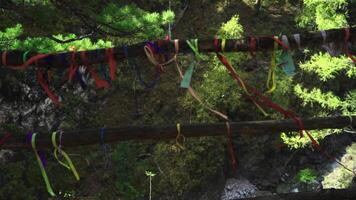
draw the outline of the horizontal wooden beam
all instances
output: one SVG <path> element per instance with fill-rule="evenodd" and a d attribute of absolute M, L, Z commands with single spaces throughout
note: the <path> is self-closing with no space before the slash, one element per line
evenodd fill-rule
<path fill-rule="evenodd" d="M 177 138 L 177 130 L 176 125 L 165 126 L 155 125 L 145 125 L 141 126 L 109 127 L 105 127 L 104 143 L 116 143 L 121 141 L 134 140 L 165 140 Z M 257 121 L 235 122 L 231 122 L 230 127 L 235 137 L 238 134 L 255 134 L 259 135 L 283 132 L 284 131 L 298 131 L 299 127 L 291 120 L 270 120 L 266 121 Z M 61 144 L 65 147 L 73 147 L 87 145 L 99 144 L 102 142 L 100 136 L 100 128 L 89 128 L 91 129 L 75 130 L 64 130 L 62 133 L 62 140 Z M 356 116 L 349 117 L 345 116 L 336 116 L 332 117 L 327 117 L 302 119 L 304 123 L 305 129 L 309 130 L 318 129 L 327 129 L 342 128 L 351 125 L 356 128 Z M 181 133 L 187 138 L 191 137 L 214 136 L 226 136 L 226 123 L 209 123 L 207 124 L 181 124 Z M 11 137 L 0 147 L 6 149 L 15 149 L 28 148 L 28 144 L 26 144 L 26 137 L 23 135 L 15 135 Z M 36 139 L 38 148 L 52 148 L 51 139 L 51 134 L 40 132 Z M 3 133 L 0 137 L 1 138 L 5 137 Z"/>
<path fill-rule="evenodd" d="M 354 188 L 342 189 L 327 189 L 319 191 L 306 192 L 294 193 L 278 194 L 274 195 L 257 197 L 253 198 L 248 198 L 238 199 L 241 200 L 355 200 L 356 198 L 356 187 L 352 187 Z"/>
<path fill-rule="evenodd" d="M 324 31 L 325 34 L 320 34 L 323 32 L 307 32 L 296 34 L 286 36 L 291 49 L 320 46 L 325 43 L 334 42 L 343 44 L 345 36 L 345 29 L 333 29 Z M 85 51 L 87 61 L 83 61 L 80 56 L 81 52 L 73 52 L 54 53 L 47 57 L 39 60 L 35 63 L 39 67 L 48 67 L 67 68 L 71 62 L 71 57 L 73 53 L 76 55 L 75 60 L 79 65 L 92 64 L 106 63 L 107 59 L 105 56 L 105 49 L 93 50 Z M 227 39 L 224 52 L 248 52 L 253 49 L 256 51 L 265 51 L 273 49 L 274 45 L 274 41 L 271 36 L 259 37 L 253 37 L 249 36 L 243 39 Z M 128 58 L 145 56 L 143 48 L 146 44 L 146 42 L 142 42 L 127 47 L 121 46 L 114 47 L 114 57 L 118 60 Z M 23 64 L 23 56 L 25 52 L 21 51 L 10 51 L 6 53 L 6 66 L 15 66 Z M 216 50 L 214 43 L 214 39 L 203 39 L 198 41 L 199 51 L 202 52 L 215 52 Z M 174 41 L 159 40 L 154 42 L 156 45 L 160 45 L 161 52 L 174 52 Z M 187 44 L 185 39 L 180 39 L 179 41 L 180 53 L 193 53 Z M 350 42 L 356 42 L 356 28 L 350 28 Z M 37 52 L 29 52 L 26 57 L 29 58 L 38 54 Z M 300 39 L 300 47 L 293 36 L 297 34 Z M 251 44 L 252 39 L 255 39 L 256 45 L 254 49 Z M 5 64 L 0 58 L 0 66 L 4 66 Z M 125 47 L 127 50 L 127 56 L 125 53 Z M 1 56 L 3 52 L 0 52 Z"/>

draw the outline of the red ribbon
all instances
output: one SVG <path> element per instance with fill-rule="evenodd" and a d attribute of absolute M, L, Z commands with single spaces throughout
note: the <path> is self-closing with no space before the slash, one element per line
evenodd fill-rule
<path fill-rule="evenodd" d="M 286 50 L 289 50 L 289 47 L 276 37 L 271 37 L 272 39 L 280 45 Z"/>
<path fill-rule="evenodd" d="M 46 57 L 50 56 L 50 54 L 38 54 L 34 56 L 29 59 L 24 63 L 21 65 L 16 65 L 18 66 L 13 65 L 11 66 L 7 65 L 7 53 L 5 50 L 2 54 L 2 65 L 3 65 L 12 69 L 17 70 L 22 70 L 26 69 L 29 65 L 36 63 L 37 61 Z"/>
<path fill-rule="evenodd" d="M 95 80 L 96 86 L 97 89 L 106 88 L 110 87 L 109 83 L 107 81 L 103 80 L 100 79 L 97 74 L 96 69 L 92 68 L 91 68 L 89 72 L 90 72 L 92 78 Z"/>
<path fill-rule="evenodd" d="M 11 133 L 7 133 L 2 137 L 4 138 L 1 138 L 0 142 L 0 146 L 3 145 L 6 141 L 7 140 L 11 137 Z"/>
<path fill-rule="evenodd" d="M 255 37 L 250 37 L 249 45 L 249 49 L 252 56 L 255 56 L 256 54 L 256 48 L 257 50 L 256 44 L 257 42 Z"/>
<path fill-rule="evenodd" d="M 37 79 L 42 88 L 45 92 L 49 98 L 50 98 L 57 108 L 60 108 L 61 106 L 61 105 L 58 100 L 58 97 L 52 92 L 44 79 L 42 70 L 40 69 L 39 68 L 36 72 L 37 76 Z"/>
<path fill-rule="evenodd" d="M 226 123 L 227 131 L 228 147 L 230 158 L 230 160 L 234 174 L 236 172 L 237 166 L 236 153 L 235 155 L 234 147 L 232 139 L 232 135 L 230 125 L 228 121 Z"/>
<path fill-rule="evenodd" d="M 117 63 L 114 56 L 114 49 L 112 48 L 108 49 L 106 49 L 105 53 L 106 57 L 108 60 L 110 76 L 110 78 L 112 81 L 115 80 L 116 76 L 116 71 Z"/>
<path fill-rule="evenodd" d="M 76 54 L 76 51 L 73 51 L 71 55 L 71 63 L 68 73 L 68 81 L 72 81 L 74 75 L 78 67 L 78 65 L 75 58 Z"/>
<path fill-rule="evenodd" d="M 82 59 L 84 64 L 89 68 L 89 73 L 90 73 L 92 78 L 95 80 L 96 88 L 99 89 L 104 88 L 108 88 L 110 85 L 107 81 L 103 80 L 101 80 L 97 74 L 96 69 L 94 68 L 89 67 L 88 65 L 88 61 L 86 56 L 86 52 L 84 51 L 83 50 L 80 54 L 81 58 Z"/>
<path fill-rule="evenodd" d="M 289 110 L 287 110 L 283 108 L 279 105 L 275 103 L 270 99 L 264 95 L 255 88 L 245 83 L 244 84 L 249 93 L 253 94 L 255 96 L 248 95 L 246 94 L 247 97 L 254 102 L 259 105 L 264 105 L 262 106 L 268 107 L 282 114 L 287 118 L 291 118 L 296 123 L 299 128 L 300 137 L 303 137 L 303 132 L 304 130 L 311 141 L 313 149 L 320 149 L 320 145 L 317 142 L 311 135 L 308 131 L 305 130 L 304 125 L 301 119 L 293 112 Z M 217 56 L 221 62 L 226 68 L 229 72 L 231 76 L 235 79 L 238 84 L 238 85 L 242 86 L 241 79 L 236 72 L 232 66 L 228 61 L 226 57 L 221 54 L 217 52 L 216 51 Z M 218 51 L 217 40 L 216 38 L 214 42 L 216 49 Z"/>
<path fill-rule="evenodd" d="M 350 36 L 350 28 L 345 28 L 345 34 L 344 47 L 344 51 L 347 56 L 354 62 L 352 63 L 356 63 L 356 60 L 350 52 L 348 47 L 348 43 Z"/>

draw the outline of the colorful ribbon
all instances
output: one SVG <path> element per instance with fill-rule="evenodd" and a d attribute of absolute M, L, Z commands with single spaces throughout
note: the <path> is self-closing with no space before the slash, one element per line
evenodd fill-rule
<path fill-rule="evenodd" d="M 104 159 L 105 167 L 106 169 L 110 168 L 111 163 L 110 162 L 110 157 L 109 157 L 107 152 L 108 152 L 109 145 L 108 147 L 107 143 L 106 145 L 104 141 L 105 127 L 101 127 L 103 128 L 100 128 L 100 140 L 101 146 L 103 150 L 104 154 Z"/>
<path fill-rule="evenodd" d="M 225 120 L 227 123 L 227 127 L 228 145 L 229 151 L 231 164 L 233 169 L 235 174 L 235 172 L 237 167 L 236 157 L 233 146 L 232 136 L 230 127 L 228 123 L 229 119 L 226 115 L 212 108 L 202 101 L 198 94 L 194 91 L 192 87 L 188 86 L 188 91 L 192 97 L 196 99 L 203 107 L 203 108 L 208 110 L 213 113 Z M 178 40 L 174 40 L 175 52 L 174 56 L 173 57 L 179 75 L 182 80 L 183 78 L 183 73 L 181 67 L 179 66 L 177 56 L 179 52 L 179 44 Z M 177 131 L 180 131 L 180 126 L 177 125 Z"/>
<path fill-rule="evenodd" d="M 156 68 L 160 73 L 163 73 L 165 71 L 164 68 L 164 67 L 168 65 L 174 61 L 174 57 L 167 61 L 162 63 L 157 60 L 155 56 L 156 55 L 154 50 L 153 49 L 151 45 L 148 45 L 149 43 L 148 44 L 144 46 L 144 50 L 146 55 L 148 59 Z"/>
<path fill-rule="evenodd" d="M 68 81 L 72 81 L 74 75 L 77 70 L 78 66 L 77 62 L 76 61 L 76 51 L 73 51 L 71 55 L 71 64 L 69 68 L 68 75 Z"/>
<path fill-rule="evenodd" d="M 37 133 L 33 133 L 31 139 L 31 145 L 36 157 L 38 164 L 40 168 L 41 173 L 45 183 L 48 193 L 52 196 L 56 196 L 51 186 L 47 175 L 43 164 L 41 159 L 37 151 L 36 146 L 36 141 L 35 141 Z"/>
<path fill-rule="evenodd" d="M 83 60 L 83 63 L 89 68 L 89 72 L 91 76 L 95 81 L 96 87 L 98 89 L 105 88 L 103 89 L 108 88 L 110 87 L 110 85 L 107 81 L 100 79 L 95 68 L 87 66 L 89 65 L 88 62 L 86 55 L 84 51 L 82 51 L 80 55 L 82 60 Z"/>
<path fill-rule="evenodd" d="M 55 105 L 58 109 L 59 107 L 60 109 L 61 105 L 59 101 L 58 98 L 50 89 L 48 85 L 44 79 L 44 75 L 43 74 L 42 69 L 37 69 L 36 74 L 37 75 L 37 79 L 40 85 L 45 92 L 46 94 L 51 100 Z"/>
<path fill-rule="evenodd" d="M 231 164 L 234 174 L 237 168 L 237 162 L 236 155 L 234 149 L 233 141 L 232 138 L 232 134 L 230 125 L 229 121 L 226 121 L 227 133 L 227 137 L 228 149 L 230 157 Z"/>
<path fill-rule="evenodd" d="M 72 172 L 78 182 L 80 179 L 79 175 L 73 163 L 67 153 L 62 150 L 64 149 L 61 149 L 61 143 L 60 141 L 60 145 L 58 147 L 56 140 L 56 136 L 57 132 L 53 132 L 52 135 L 52 142 L 54 149 L 54 156 L 59 163 L 66 168 Z M 62 155 L 65 159 L 67 163 L 67 164 L 58 159 L 58 154 Z M 61 141 L 61 139 L 59 140 Z"/>
<path fill-rule="evenodd" d="M 175 145 L 178 149 L 183 150 L 185 150 L 185 147 L 180 143 L 184 143 L 185 142 L 185 138 L 183 134 L 181 134 L 181 128 L 180 123 L 177 123 L 176 127 L 177 129 L 177 135 L 175 141 L 176 141 Z"/>
<path fill-rule="evenodd" d="M 23 70 L 27 68 L 28 66 L 33 64 L 37 62 L 38 60 L 43 59 L 51 55 L 52 54 L 38 54 L 34 56 L 29 59 L 24 63 L 21 65 L 13 66 L 15 65 L 8 65 L 7 62 L 7 51 L 3 51 L 5 52 L 2 52 L 2 57 L 1 62 L 2 60 L 2 65 L 3 65 L 9 68 L 16 70 Z"/>
<path fill-rule="evenodd" d="M 142 76 L 140 69 L 141 68 L 134 63 L 132 64 L 129 59 L 128 55 L 128 51 L 127 46 L 124 46 L 123 48 L 125 57 L 127 62 L 127 65 L 134 70 L 138 79 L 139 83 L 145 90 L 146 91 L 152 90 L 157 84 L 160 78 L 160 72 L 156 70 L 155 76 L 153 80 L 150 82 L 145 82 Z"/>
<path fill-rule="evenodd" d="M 293 119 L 300 129 L 299 133 L 302 138 L 303 136 L 303 132 L 304 130 L 311 141 L 313 149 L 320 149 L 320 147 L 316 140 L 313 138 L 309 132 L 305 130 L 302 120 L 298 117 L 297 116 L 294 112 L 286 110 L 265 96 L 256 89 L 248 85 L 243 83 L 242 79 L 239 77 L 237 73 L 228 61 L 226 57 L 225 57 L 220 53 L 216 52 L 219 59 L 222 63 L 227 69 L 230 73 L 231 76 L 235 79 L 238 84 L 246 90 L 247 96 L 250 99 L 254 102 L 255 102 L 255 105 L 263 105 L 281 113 L 282 114 L 286 117 L 291 118 Z"/>
<path fill-rule="evenodd" d="M 196 58 L 201 59 L 203 59 L 203 56 L 199 51 L 198 39 L 193 39 L 191 40 L 186 40 L 186 42 L 193 52 L 196 57 Z"/>
<path fill-rule="evenodd" d="M 108 48 L 110 49 L 106 49 L 105 54 L 108 61 L 109 67 L 110 78 L 113 82 L 115 80 L 116 76 L 116 71 L 117 63 L 115 59 L 114 50 L 113 48 Z"/>
<path fill-rule="evenodd" d="M 253 101 L 253 102 L 263 115 L 268 116 L 268 115 L 258 103 L 252 98 L 250 93 L 247 88 L 243 80 L 240 78 L 235 70 L 228 61 L 227 58 L 220 53 L 218 52 L 220 51 L 218 39 L 216 38 L 215 37 L 214 43 L 216 50 L 216 54 L 219 59 L 221 62 L 226 68 L 230 74 L 242 88 L 248 98 Z"/>
<path fill-rule="evenodd" d="M 344 51 L 345 53 L 353 62 L 354 63 L 356 64 L 356 60 L 352 54 L 350 52 L 348 47 L 348 43 L 350 36 L 350 28 L 345 28 L 345 32 L 344 47 Z"/>
<path fill-rule="evenodd" d="M 276 53 L 278 46 L 278 44 L 275 40 L 274 43 L 274 49 L 273 49 L 271 58 L 271 62 L 268 73 L 267 84 L 267 89 L 266 93 L 272 93 L 276 88 L 275 74 L 276 62 Z"/>

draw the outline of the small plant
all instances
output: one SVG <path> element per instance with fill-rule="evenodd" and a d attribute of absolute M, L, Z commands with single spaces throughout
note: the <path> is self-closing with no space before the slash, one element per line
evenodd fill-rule
<path fill-rule="evenodd" d="M 150 177 L 149 178 L 149 184 L 150 182 L 149 187 L 149 200 L 151 200 L 152 196 L 152 176 L 153 178 L 156 174 L 152 172 L 148 171 L 145 172 L 146 176 Z"/>
<path fill-rule="evenodd" d="M 315 180 L 316 180 L 317 176 L 315 171 L 309 168 L 308 168 L 301 170 L 297 175 L 298 182 L 299 181 L 303 183 L 309 183 Z"/>

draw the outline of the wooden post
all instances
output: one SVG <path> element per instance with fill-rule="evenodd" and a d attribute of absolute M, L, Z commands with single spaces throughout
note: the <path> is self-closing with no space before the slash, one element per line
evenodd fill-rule
<path fill-rule="evenodd" d="M 144 125 L 140 126 L 110 127 L 105 128 L 104 141 L 101 141 L 100 134 L 100 128 L 94 128 L 79 130 L 64 130 L 62 134 L 62 139 L 61 144 L 65 147 L 74 147 L 78 146 L 98 144 L 102 142 L 107 143 L 116 143 L 121 141 L 134 140 L 164 140 L 176 138 L 177 134 L 176 125 L 165 126 L 157 125 Z M 238 134 L 255 134 L 259 135 L 268 134 L 275 134 L 284 131 L 298 131 L 299 127 L 291 120 L 269 120 L 266 121 L 231 122 L 230 127 L 235 137 Z M 181 133 L 187 138 L 191 137 L 214 136 L 226 136 L 226 123 L 210 123 L 208 124 L 181 124 Z M 351 125 L 356 128 L 356 116 L 353 116 L 351 121 L 350 117 L 342 116 L 336 116 L 334 117 L 329 117 L 302 119 L 304 124 L 305 129 L 310 130 L 314 129 L 341 128 Z M 6 149 L 17 149 L 28 148 L 29 146 L 25 141 L 25 135 L 13 135 L 0 147 Z M 40 132 L 36 138 L 36 143 L 39 148 L 52 148 L 51 138 L 51 134 Z M 0 138 L 3 138 L 3 133 Z M 58 138 L 60 134 L 57 134 Z"/>
<path fill-rule="evenodd" d="M 84 61 L 80 57 L 81 51 L 76 52 L 54 53 L 47 57 L 36 62 L 36 67 L 48 67 L 67 68 L 71 62 L 71 57 L 73 53 L 75 54 L 76 61 L 78 65 L 89 64 L 98 64 L 107 62 L 107 58 L 105 56 L 105 49 L 99 49 L 95 50 L 84 51 L 87 59 L 88 60 Z M 324 39 L 321 32 L 305 32 L 299 34 L 300 42 L 300 47 L 311 47 L 320 46 L 325 43 L 332 42 L 341 43 L 343 44 L 345 36 L 345 29 L 333 29 L 325 31 L 327 37 Z M 267 51 L 273 49 L 274 45 L 274 41 L 271 36 L 265 37 L 253 37 L 249 36 L 244 39 L 227 39 L 224 52 L 248 52 L 252 49 L 250 48 L 251 38 L 256 39 L 255 51 Z M 6 66 L 20 65 L 23 64 L 23 54 L 26 52 L 20 51 L 10 51 L 6 53 Z M 145 56 L 143 48 L 146 44 L 146 42 L 141 42 L 127 47 L 128 57 L 140 57 Z M 216 52 L 216 48 L 213 39 L 203 39 L 198 41 L 199 51 L 204 53 L 211 52 Z M 158 44 L 163 52 L 174 52 L 174 41 L 160 40 L 154 42 L 156 46 Z M 126 58 L 124 48 L 123 46 L 114 47 L 114 57 L 118 60 Z M 179 39 L 179 45 L 180 53 L 193 53 L 185 41 L 188 39 Z M 290 46 L 290 49 L 295 49 L 299 48 L 293 33 L 293 35 L 287 35 L 288 42 Z M 356 42 L 356 28 L 350 28 L 350 42 Z M 28 52 L 27 59 L 38 54 L 35 52 Z M 4 66 L 5 63 L 0 62 L 0 66 Z M 0 56 L 4 53 L 0 52 Z"/>

